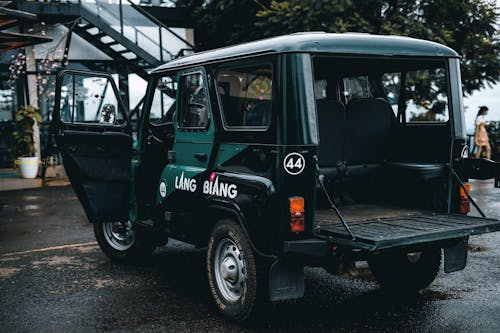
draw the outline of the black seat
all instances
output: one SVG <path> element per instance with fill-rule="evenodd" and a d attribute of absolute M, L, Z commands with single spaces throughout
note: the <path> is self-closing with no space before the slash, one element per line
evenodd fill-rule
<path fill-rule="evenodd" d="M 397 123 L 392 109 L 390 105 L 386 100 L 379 98 L 360 98 L 351 100 L 347 106 L 346 117 L 346 140 L 344 157 L 347 165 L 360 165 L 381 164 L 387 159 L 391 143 L 392 135 Z"/>
<path fill-rule="evenodd" d="M 334 179 L 337 175 L 337 164 L 344 161 L 345 118 L 345 108 L 342 102 L 335 100 L 322 99 L 316 101 L 320 144 L 318 150 L 318 159 L 321 173 L 329 178 Z"/>
<path fill-rule="evenodd" d="M 397 177 L 403 179 L 413 179 L 417 181 L 425 181 L 443 177 L 447 175 L 448 167 L 446 163 L 432 163 L 410 162 L 385 162 L 384 164 L 388 176 L 393 177 Z"/>
<path fill-rule="evenodd" d="M 246 114 L 246 119 L 245 126 L 267 126 L 270 120 L 271 108 L 272 106 L 270 101 L 257 101 Z"/>

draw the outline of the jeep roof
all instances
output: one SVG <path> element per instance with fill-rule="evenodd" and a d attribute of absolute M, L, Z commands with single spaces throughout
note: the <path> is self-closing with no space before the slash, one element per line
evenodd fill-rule
<path fill-rule="evenodd" d="M 261 40 L 217 49 L 198 53 L 177 59 L 160 66 L 151 72 L 156 73 L 211 62 L 215 62 L 254 55 L 280 53 L 297 52 L 343 54 L 357 54 L 385 56 L 410 56 L 433 57 L 460 57 L 452 48 L 433 42 L 406 37 L 394 36 L 384 36 L 361 33 L 345 33 L 339 34 L 319 32 L 309 32 L 307 33 L 298 33 Z"/>

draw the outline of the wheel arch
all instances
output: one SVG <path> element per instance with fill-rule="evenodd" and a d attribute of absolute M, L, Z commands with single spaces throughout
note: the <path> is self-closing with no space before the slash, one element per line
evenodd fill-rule
<path fill-rule="evenodd" d="M 249 231 L 248 224 L 250 223 L 245 217 L 242 211 L 236 203 L 218 199 L 213 199 L 208 205 L 205 213 L 208 218 L 208 223 L 205 224 L 205 228 L 203 231 L 204 246 L 207 245 L 209 236 L 212 229 L 219 220 L 226 218 L 231 219 L 238 223 L 244 232 L 253 250 L 260 256 L 276 259 L 276 255 L 263 251 L 256 246 L 251 233 Z"/>

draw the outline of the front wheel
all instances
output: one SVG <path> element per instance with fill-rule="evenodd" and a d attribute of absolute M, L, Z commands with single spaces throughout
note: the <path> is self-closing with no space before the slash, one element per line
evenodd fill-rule
<path fill-rule="evenodd" d="M 152 253 L 155 248 L 155 244 L 145 232 L 140 232 L 132 228 L 132 224 L 129 220 L 128 222 L 97 222 L 93 224 L 94 233 L 97 241 L 100 247 L 109 258 L 116 261 L 127 262 L 135 261 L 148 256 Z"/>
<path fill-rule="evenodd" d="M 414 292 L 427 287 L 434 281 L 439 271 L 441 263 L 441 248 L 431 248 L 416 252 L 408 252 L 400 251 L 376 255 L 368 259 L 369 268 L 379 283 L 384 287 L 390 290 L 405 292 Z"/>
<path fill-rule="evenodd" d="M 207 268 L 209 284 L 211 293 L 219 310 L 228 318 L 238 321 L 243 321 L 249 317 L 256 303 L 257 295 L 257 277 L 256 264 L 251 246 L 243 230 L 236 222 L 227 219 L 223 219 L 216 224 L 210 235 L 207 253 Z"/>

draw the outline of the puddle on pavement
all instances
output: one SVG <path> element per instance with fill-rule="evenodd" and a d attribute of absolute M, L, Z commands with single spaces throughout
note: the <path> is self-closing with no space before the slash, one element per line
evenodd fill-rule
<path fill-rule="evenodd" d="M 43 198 L 39 196 L 23 196 L 22 199 L 26 201 L 42 200 L 41 199 Z"/>
<path fill-rule="evenodd" d="M 22 211 L 23 210 L 37 210 L 43 208 L 40 205 L 32 204 L 28 205 L 24 205 L 20 207 Z"/>

